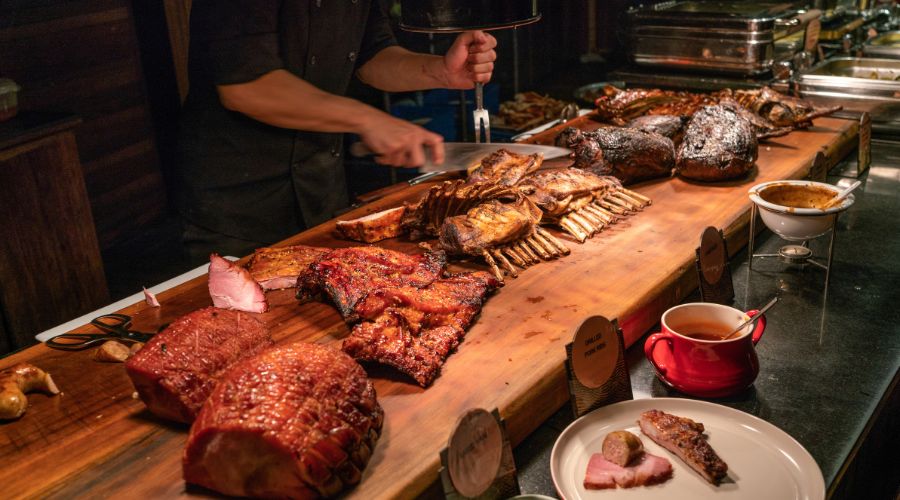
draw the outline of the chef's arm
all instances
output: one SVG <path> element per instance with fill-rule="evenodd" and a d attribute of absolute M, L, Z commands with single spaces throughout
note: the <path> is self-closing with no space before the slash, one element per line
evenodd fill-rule
<path fill-rule="evenodd" d="M 287 71 L 278 69 L 265 74 L 255 80 L 245 83 L 217 86 L 221 103 L 227 109 L 238 112 L 264 123 L 283 128 L 320 132 L 346 132 L 358 134 L 369 149 L 375 152 L 378 163 L 398 166 L 418 166 L 424 163 L 423 146 L 429 146 L 433 152 L 433 161 L 440 164 L 443 160 L 442 137 L 409 122 L 395 118 L 390 115 L 356 100 L 327 93 Z"/>
<path fill-rule="evenodd" d="M 460 34 L 444 56 L 415 53 L 398 46 L 387 47 L 379 52 L 357 70 L 357 75 L 360 80 L 378 89 L 390 92 L 398 92 L 438 88 L 459 89 L 473 88 L 475 82 L 486 82 L 490 80 L 496 57 L 496 39 L 486 32 L 474 31 Z"/>

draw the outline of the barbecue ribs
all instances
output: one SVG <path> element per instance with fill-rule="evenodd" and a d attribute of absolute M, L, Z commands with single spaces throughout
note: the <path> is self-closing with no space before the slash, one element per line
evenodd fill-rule
<path fill-rule="evenodd" d="M 342 350 L 357 360 L 373 361 L 392 366 L 415 379 L 421 386 L 426 387 L 434 380 L 447 356 L 462 340 L 468 327 L 479 312 L 487 294 L 500 286 L 500 282 L 487 272 L 472 272 L 452 275 L 446 278 L 436 280 L 426 287 L 404 286 L 386 287 L 373 290 L 357 304 L 355 312 L 362 321 L 353 328 L 351 335 L 344 340 Z"/>
<path fill-rule="evenodd" d="M 420 255 L 412 255 L 376 247 L 352 247 L 333 250 L 323 255 L 299 276 L 297 283 L 298 288 L 297 297 L 302 300 L 308 300 L 324 292 L 331 299 L 347 322 L 355 322 L 358 318 L 356 307 L 357 303 L 373 290 L 389 287 L 406 286 L 417 288 L 425 287 L 441 276 L 447 259 L 443 252 L 428 253 Z"/>

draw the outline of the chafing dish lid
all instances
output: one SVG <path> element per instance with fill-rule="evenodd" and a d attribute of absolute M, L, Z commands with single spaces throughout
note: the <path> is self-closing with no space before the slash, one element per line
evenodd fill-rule
<path fill-rule="evenodd" d="M 711 22 L 720 28 L 731 28 L 758 31 L 773 29 L 776 20 L 792 16 L 807 5 L 802 1 L 792 1 L 750 2 L 737 0 L 723 1 L 682 0 L 666 2 L 650 6 L 643 6 L 628 10 L 629 18 L 634 25 L 706 26 Z"/>

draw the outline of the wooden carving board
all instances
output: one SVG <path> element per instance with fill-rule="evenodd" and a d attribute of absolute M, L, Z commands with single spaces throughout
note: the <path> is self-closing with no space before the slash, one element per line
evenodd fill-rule
<path fill-rule="evenodd" d="M 525 270 L 487 301 L 480 317 L 431 387 L 424 389 L 386 368 L 370 371 L 386 415 L 383 432 L 361 482 L 348 496 L 352 498 L 411 498 L 421 493 L 438 479 L 439 454 L 459 416 L 469 407 L 499 408 L 514 446 L 568 400 L 564 361 L 571 334 L 585 318 L 595 314 L 619 319 L 629 346 L 657 321 L 661 312 L 697 287 L 693 265 L 697 236 L 706 226 L 725 228 L 726 236 L 745 236 L 750 205 L 747 189 L 758 182 L 805 177 L 818 150 L 832 156 L 856 137 L 855 121 L 816 119 L 816 126 L 761 145 L 757 170 L 742 180 L 714 185 L 688 182 L 678 178 L 655 180 L 633 187 L 653 200 L 653 206 L 603 231 L 582 245 L 565 236 L 572 255 Z M 133 389 L 121 365 L 93 362 L 88 352 L 60 352 L 38 345 L 0 360 L 0 369 L 24 360 L 50 371 L 63 393 L 55 398 L 32 393 L 28 412 L 18 421 L 0 424 L 0 483 L 16 496 L 45 498 L 102 497 L 168 498 L 211 493 L 186 488 L 181 475 L 181 456 L 188 428 L 156 420 L 132 394 Z M 317 303 L 297 305 L 292 291 L 270 292 L 271 311 L 262 315 L 279 343 L 308 341 L 337 344 L 349 331 L 332 305 Z M 181 315 L 210 304 L 205 275 L 159 295 L 162 308 L 149 308 L 141 302 L 122 311 L 133 316 L 135 329 L 151 331 Z M 333 223 L 325 223 L 284 242 L 336 247 L 354 244 L 335 237 Z M 416 198 L 428 185 L 405 189 L 347 214 L 343 218 L 357 217 Z M 414 243 L 385 241 L 381 245 L 415 252 Z M 733 252 L 744 245 L 728 243 Z M 466 266 L 485 268 L 476 262 Z"/>

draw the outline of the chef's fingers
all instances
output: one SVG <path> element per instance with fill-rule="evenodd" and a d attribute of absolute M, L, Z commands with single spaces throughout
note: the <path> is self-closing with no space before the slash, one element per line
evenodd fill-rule
<path fill-rule="evenodd" d="M 495 48 L 497 44 L 496 38 L 486 32 L 480 31 L 471 31 L 471 40 L 468 44 L 468 48 L 470 53 L 487 51 Z"/>
<path fill-rule="evenodd" d="M 467 64 L 474 64 L 487 63 L 491 62 L 496 61 L 497 57 L 495 50 L 490 50 L 490 51 L 471 53 L 468 55 L 466 60 Z"/>
<path fill-rule="evenodd" d="M 439 165 L 443 163 L 445 158 L 445 152 L 444 148 L 443 137 L 438 134 L 432 133 L 429 132 L 424 143 L 430 151 L 431 159 L 434 164 Z"/>
<path fill-rule="evenodd" d="M 407 155 L 405 166 L 410 167 L 417 167 L 425 165 L 425 154 L 423 148 L 421 144 L 417 144 L 410 147 L 407 151 Z"/>

